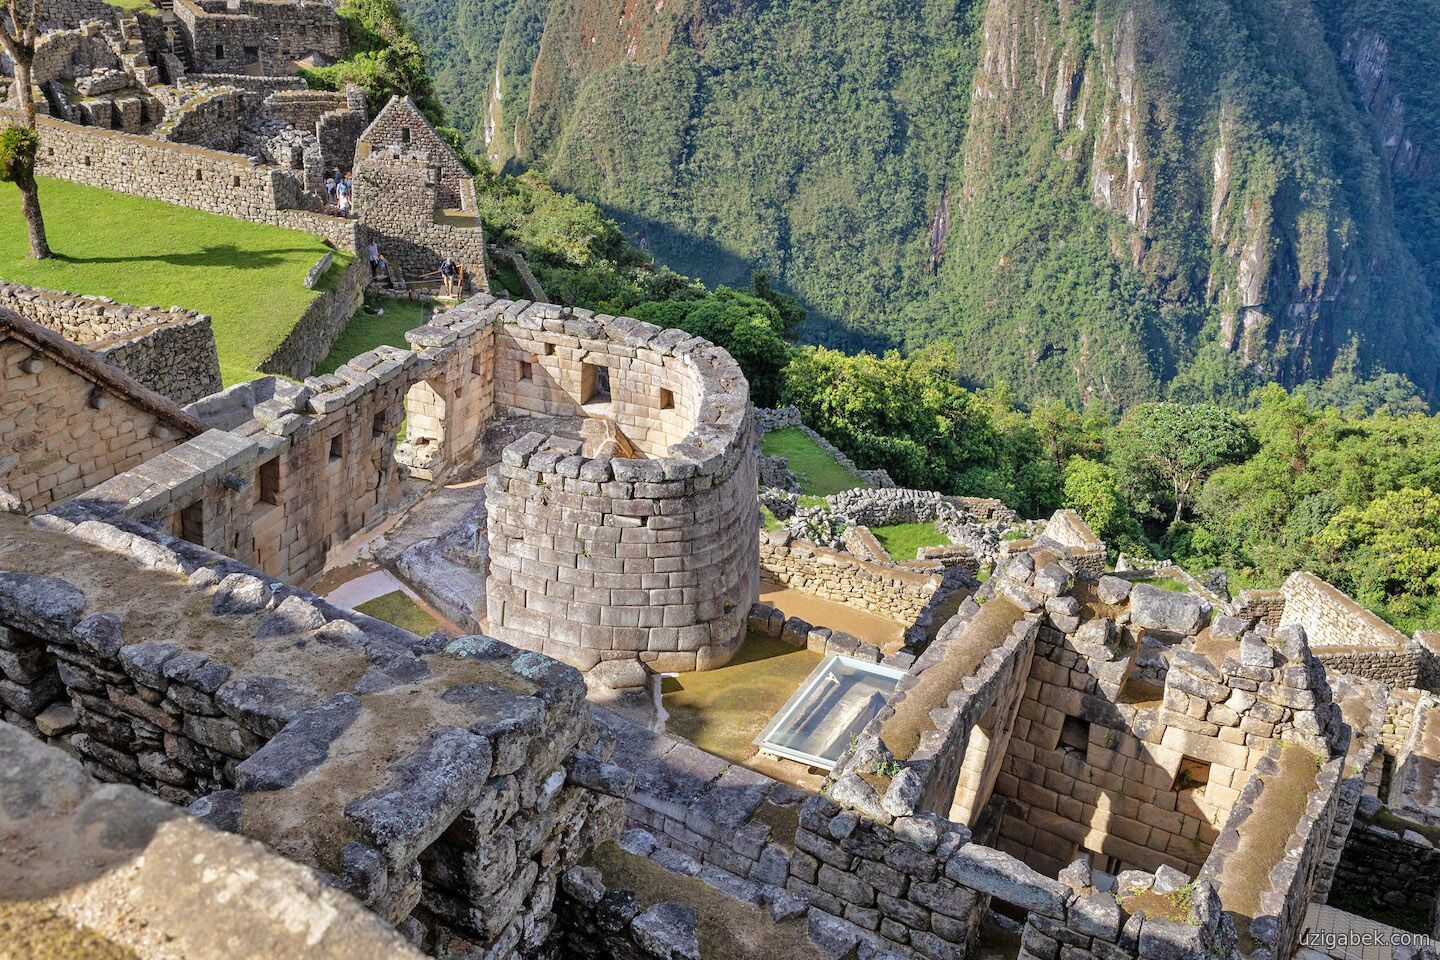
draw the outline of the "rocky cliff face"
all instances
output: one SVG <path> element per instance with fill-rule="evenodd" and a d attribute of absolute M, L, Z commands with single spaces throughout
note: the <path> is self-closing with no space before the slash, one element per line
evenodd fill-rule
<path fill-rule="evenodd" d="M 769 4 L 743 0 L 533 0 L 548 4 L 542 32 L 522 70 L 523 43 L 497 49 L 483 128 L 492 160 L 544 167 L 554 180 L 606 205 L 664 260 L 714 281 L 737 281 L 751 265 L 777 272 L 823 321 L 808 332 L 823 341 L 916 343 L 943 337 L 960 341 L 966 374 L 977 380 L 1008 379 L 1024 392 L 1120 405 L 1167 392 L 1214 396 L 1254 382 L 1324 379 L 1342 362 L 1365 372 L 1401 371 L 1433 401 L 1440 362 L 1440 204 L 1435 198 L 1429 107 L 1440 87 L 1415 30 L 1435 32 L 1440 0 L 1396 11 L 1387 0 L 930 0 L 901 8 L 871 0 Z M 525 76 L 524 99 L 506 90 L 505 77 Z"/>

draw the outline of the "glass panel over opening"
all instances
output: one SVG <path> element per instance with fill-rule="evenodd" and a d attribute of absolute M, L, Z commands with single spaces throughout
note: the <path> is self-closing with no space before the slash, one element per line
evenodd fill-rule
<path fill-rule="evenodd" d="M 826 769 L 832 768 L 849 747 L 851 736 L 858 736 L 894 692 L 903 671 L 839 655 L 831 655 L 821 662 L 754 740 L 760 749 L 778 756 Z"/>

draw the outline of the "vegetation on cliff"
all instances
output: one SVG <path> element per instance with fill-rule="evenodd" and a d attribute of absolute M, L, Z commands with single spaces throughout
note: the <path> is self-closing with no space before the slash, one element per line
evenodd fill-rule
<path fill-rule="evenodd" d="M 1266 3 L 1252 9 L 1175 10 L 1169 31 L 1190 30 L 1178 60 L 1136 55 L 1135 81 L 1177 86 L 1177 104 L 1207 104 L 1210 85 L 1235 86 L 1236 74 L 1191 73 L 1194 59 L 1233 30 L 1229 54 L 1269 85 L 1241 86 L 1221 113 L 1230 132 L 1226 202 L 1205 208 L 1194 172 L 1170 174 L 1149 208 L 1149 236 L 1137 243 L 1132 210 L 1095 203 L 1093 173 L 1072 164 L 1074 151 L 1100 149 L 1066 119 L 1086 103 L 1083 74 L 1104 77 L 1110 55 L 1078 68 L 1099 40 L 1072 23 L 1048 42 L 1071 58 L 1073 97 L 1034 103 L 1004 122 L 1030 132 L 1020 151 L 976 135 L 975 115 L 959 163 L 965 188 L 950 191 L 944 178 L 911 184 L 950 211 L 950 226 L 919 250 L 937 270 L 915 283 L 950 287 L 951 305 L 924 292 L 907 311 L 912 350 L 856 354 L 786 342 L 805 332 L 803 303 L 775 290 L 766 274 L 734 273 L 713 287 L 657 264 L 600 206 L 551 186 L 543 173 L 481 176 L 477 197 L 490 239 L 523 252 L 551 299 L 610 313 L 626 313 L 711 338 L 738 357 L 758 404 L 789 403 L 863 469 L 885 468 L 902 485 L 999 498 L 1031 517 L 1072 505 L 1118 551 L 1173 560 L 1192 572 L 1223 565 L 1234 587 L 1275 585 L 1293 569 L 1312 569 L 1405 629 L 1440 625 L 1440 416 L 1427 415 L 1411 380 L 1379 369 L 1351 308 L 1391 295 L 1427 303 L 1425 290 L 1406 285 L 1416 263 L 1374 219 L 1385 179 L 1356 129 L 1358 114 L 1316 83 L 1333 69 L 1322 64 L 1302 77 L 1274 61 L 1300 52 L 1318 58 L 1316 20 L 1300 15 L 1278 48 L 1257 53 L 1255 36 L 1282 28 Z M 726 175 L 707 182 L 710 226 L 727 230 L 776 169 L 811 186 L 809 209 L 842 235 L 828 251 L 836 274 L 876 267 L 852 258 L 846 243 L 868 244 L 884 226 L 871 203 L 833 220 L 835 193 L 850 176 L 848 201 L 876 177 L 858 135 L 825 184 L 808 177 L 780 133 L 825 125 L 795 117 L 807 105 L 772 102 L 774 129 L 748 127 L 743 102 L 731 105 Z M 841 42 L 810 1 L 749 12 L 737 1 L 733 36 L 717 24 L 702 45 L 719 59 L 738 58 L 745 29 L 765 40 L 765 17 L 814 17 L 807 33 L 782 48 L 754 47 L 734 72 L 804 70 L 828 43 L 829 68 L 806 103 L 824 103 L 847 83 L 856 109 L 823 119 L 843 132 L 851 118 L 889 116 L 906 142 L 947 143 L 869 102 L 892 95 L 884 68 L 833 77 L 884 52 L 875 43 Z M 615 150 L 611 171 L 622 181 L 641 163 L 676 165 L 675 156 L 645 153 L 664 146 L 666 106 L 704 74 L 689 44 L 657 43 L 643 14 L 628 27 L 637 61 L 692 57 L 690 80 L 673 89 L 674 73 L 631 64 L 607 80 L 627 95 L 637 126 L 628 141 L 587 108 L 584 135 Z M 1250 211 L 1261 210 L 1273 231 L 1257 249 L 1290 265 L 1266 282 L 1306 282 L 1322 299 L 1287 312 L 1327 311 L 1332 268 L 1370 291 L 1299 331 L 1245 311 L 1244 295 L 1216 293 L 1254 281 L 1194 221 L 1229 221 L 1239 238 Z M 1191 156 L 1186 146 L 1220 130 L 1207 107 L 1155 121 L 1165 131 L 1153 165 L 1178 169 L 1217 162 L 1217 153 Z M 949 78 L 969 76 L 974 23 L 932 1 L 894 14 L 913 29 L 953 30 Z M 510 115 L 515 147 L 573 133 L 562 115 Z M 1353 257 L 1383 255 L 1402 262 L 1389 292 L 1355 279 Z M 945 109 L 941 80 L 909 73 L 903 95 L 928 104 L 934 126 Z M 771 190 L 768 220 L 751 210 L 752 226 L 795 232 L 785 212 L 796 198 Z M 516 33 L 514 17 L 532 25 L 549 0 L 514 0 L 494 42 Z M 1121 6 L 1096 0 L 1076 8 L 1122 32 Z M 602 95 L 573 63 L 558 83 L 576 97 Z M 1350 333 L 1322 365 L 1306 337 L 1321 338 Z M 1311 378 L 1295 391 L 1263 383 L 1301 371 Z M 1234 353 L 1222 349 L 1226 306 L 1234 309 Z M 1391 311 L 1373 333 L 1407 316 L 1423 331 L 1425 318 Z M 673 182 L 653 202 L 689 202 Z M 989 371 L 988 388 L 968 389 L 978 363 Z M 597 9 L 589 0 L 553 0 L 571 12 Z M 883 164 L 892 187 L 905 164 L 893 156 Z M 656 249 L 670 250 L 662 232 L 637 231 Z M 914 36 L 886 40 L 923 57 Z M 687 16 L 684 3 L 670 7 L 672 29 Z M 872 321 L 895 317 L 862 299 Z M 838 21 L 866 8 L 844 0 Z M 1048 50 L 1031 36 L 1016 49 Z M 879 289 L 868 272 L 854 289 Z M 565 180 L 565 150 L 551 169 Z M 854 22 L 849 36 L 874 38 Z M 1341 182 L 1359 169 L 1360 185 Z"/>
<path fill-rule="evenodd" d="M 758 266 L 812 310 L 803 338 L 846 349 L 957 342 L 958 374 L 976 386 L 1005 380 L 1026 400 L 1053 398 L 1117 410 L 1152 399 L 1242 401 L 1254 386 L 1401 373 L 1433 401 L 1440 353 L 1440 201 L 1426 178 L 1440 93 L 1426 31 L 1440 1 L 1092 0 L 1058 6 L 1033 0 L 934 0 L 898 5 L 870 0 L 633 4 L 594 0 L 406 0 L 424 44 L 435 56 L 438 88 L 460 124 L 496 165 L 542 171 L 552 183 L 599 203 L 640 245 L 674 268 L 714 284 L 741 285 Z"/>

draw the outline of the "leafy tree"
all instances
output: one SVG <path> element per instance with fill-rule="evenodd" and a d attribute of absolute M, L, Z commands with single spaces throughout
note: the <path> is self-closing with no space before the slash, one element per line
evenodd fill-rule
<path fill-rule="evenodd" d="M 751 293 L 774 306 L 782 321 L 785 334 L 787 338 L 792 336 L 806 319 L 807 314 L 804 308 L 796 298 L 780 291 L 773 286 L 769 273 L 762 270 L 751 272 Z"/>
<path fill-rule="evenodd" d="M 1076 510 L 1095 533 L 1114 550 L 1122 550 L 1134 554 L 1144 541 L 1116 469 L 1105 464 L 1076 455 L 1066 465 L 1064 477 L 1064 505 Z"/>
<path fill-rule="evenodd" d="M 1110 434 L 1111 462 L 1117 467 L 1133 499 L 1155 517 L 1165 510 L 1171 513 L 1171 525 L 1183 516 L 1193 492 L 1217 468 L 1245 460 L 1256 450 L 1254 441 L 1238 414 L 1211 404 L 1186 404 L 1165 402 L 1143 404 L 1131 410 Z"/>
<path fill-rule="evenodd" d="M 942 344 L 902 357 L 899 353 L 849 355 L 819 347 L 798 350 L 786 372 L 782 401 L 796 406 L 806 420 L 865 468 L 885 468 L 901 485 L 975 495 L 1013 492 L 1002 453 L 1003 441 L 984 402 L 957 384 L 954 352 Z"/>
<path fill-rule="evenodd" d="M 641 303 L 633 311 L 634 316 L 661 326 L 678 328 L 712 341 L 726 349 L 738 363 L 749 381 L 752 401 L 761 406 L 773 406 L 779 398 L 783 371 L 789 357 L 789 348 L 783 338 L 783 322 L 778 312 L 770 303 L 757 297 L 721 287 L 702 298 Z"/>
<path fill-rule="evenodd" d="M 346 29 L 348 56 L 335 64 L 300 71 L 310 85 L 323 89 L 338 90 L 353 82 L 364 89 L 372 115 L 394 96 L 409 96 L 432 123 L 440 124 L 444 111 L 434 96 L 425 54 L 415 40 L 396 0 L 343 0 L 336 9 Z"/>
<path fill-rule="evenodd" d="M 1334 582 L 1354 595 L 1357 600 L 1401 622 L 1419 621 L 1428 614 L 1432 622 L 1440 623 L 1440 557 L 1440 494 L 1428 487 L 1400 489 L 1386 494 L 1362 507 L 1346 507 L 1338 512 L 1316 539 Z"/>
<path fill-rule="evenodd" d="M 22 197 L 22 212 L 26 222 L 31 254 L 34 259 L 46 259 L 52 255 L 48 244 L 35 173 L 35 163 L 39 142 L 31 76 L 36 42 L 39 36 L 38 23 L 39 0 L 31 0 L 28 11 L 22 13 L 16 0 L 7 0 L 0 23 L 0 42 L 13 63 L 13 87 L 20 106 L 22 126 L 11 126 L 0 134 L 0 180 L 15 183 Z"/>

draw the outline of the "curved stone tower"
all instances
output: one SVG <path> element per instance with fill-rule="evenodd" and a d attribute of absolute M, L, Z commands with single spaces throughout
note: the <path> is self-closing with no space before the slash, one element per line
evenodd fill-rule
<path fill-rule="evenodd" d="M 758 512 L 755 505 L 756 467 L 747 381 L 732 357 L 706 340 L 632 319 L 591 315 L 550 305 L 514 304 L 495 328 L 495 412 L 502 416 L 583 416 L 583 437 L 534 431 L 509 444 L 488 474 L 487 501 L 490 561 L 486 600 L 491 634 L 589 670 L 602 660 L 638 658 L 660 672 L 708 669 L 724 665 L 738 649 L 758 587 Z"/>

